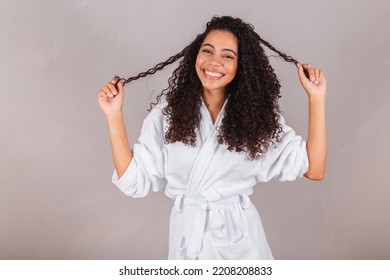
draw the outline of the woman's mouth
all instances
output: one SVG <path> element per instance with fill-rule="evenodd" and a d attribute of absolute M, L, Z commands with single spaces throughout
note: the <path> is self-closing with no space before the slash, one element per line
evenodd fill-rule
<path fill-rule="evenodd" d="M 202 71 L 205 77 L 212 80 L 217 80 L 223 77 L 225 74 L 218 72 L 202 69 Z"/>

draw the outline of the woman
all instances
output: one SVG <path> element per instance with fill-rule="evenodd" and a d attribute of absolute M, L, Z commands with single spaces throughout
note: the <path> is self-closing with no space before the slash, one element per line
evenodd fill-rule
<path fill-rule="evenodd" d="M 169 259 L 273 259 L 258 213 L 249 198 L 256 183 L 269 181 L 272 177 L 284 182 L 304 176 L 313 180 L 321 180 L 324 175 L 326 156 L 325 106 L 326 84 L 324 72 L 307 64 L 300 65 L 296 60 L 276 50 L 267 42 L 260 38 L 251 25 L 233 17 L 214 17 L 207 25 L 205 32 L 198 35 L 194 41 L 181 52 L 145 72 L 126 80 L 116 77 L 98 92 L 99 104 L 107 119 L 115 168 L 112 180 L 125 194 L 134 197 L 143 197 L 151 190 L 156 191 L 164 189 L 167 196 L 175 200 L 170 219 Z M 157 102 L 144 122 L 139 140 L 131 151 L 127 137 L 122 112 L 124 96 L 124 84 L 162 69 L 181 58 L 181 62 L 169 80 L 169 87 L 158 96 Z M 300 81 L 309 98 L 309 126 L 307 143 L 286 125 L 279 109 L 280 85 L 261 44 L 266 45 L 286 60 L 296 64 Z"/>

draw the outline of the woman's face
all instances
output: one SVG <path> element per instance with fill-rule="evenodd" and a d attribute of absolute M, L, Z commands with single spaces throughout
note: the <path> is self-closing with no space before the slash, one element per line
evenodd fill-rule
<path fill-rule="evenodd" d="M 225 92 L 226 87 L 234 78 L 236 74 L 238 63 L 238 45 L 237 38 L 231 32 L 222 30 L 212 30 L 206 37 L 202 44 L 198 53 L 195 65 L 197 74 L 201 82 L 204 89 L 209 91 L 218 90 Z"/>

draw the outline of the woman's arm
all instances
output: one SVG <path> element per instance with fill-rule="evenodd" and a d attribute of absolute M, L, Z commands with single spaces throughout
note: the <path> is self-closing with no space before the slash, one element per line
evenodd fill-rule
<path fill-rule="evenodd" d="M 325 74 L 322 70 L 315 68 L 308 64 L 304 64 L 302 65 L 298 64 L 298 73 L 300 81 L 308 96 L 309 100 L 309 123 L 307 143 L 307 150 L 309 162 L 309 166 L 308 171 L 303 175 L 312 180 L 322 180 L 324 176 L 326 164 L 327 145 L 326 142 L 326 115 L 325 111 L 326 91 L 326 83 Z M 305 68 L 309 74 L 309 80 L 304 73 Z"/>
<path fill-rule="evenodd" d="M 112 116 L 107 117 L 112 153 L 114 164 L 119 178 L 124 174 L 132 159 L 133 155 L 129 145 L 127 136 L 125 128 L 125 125 L 122 113 Z"/>
<path fill-rule="evenodd" d="M 124 92 L 122 83 L 115 77 L 112 81 L 107 83 L 98 93 L 98 102 L 107 120 L 114 164 L 118 175 L 120 177 L 124 174 L 132 159 L 133 155 L 129 145 L 122 111 L 122 107 L 124 99 Z"/>

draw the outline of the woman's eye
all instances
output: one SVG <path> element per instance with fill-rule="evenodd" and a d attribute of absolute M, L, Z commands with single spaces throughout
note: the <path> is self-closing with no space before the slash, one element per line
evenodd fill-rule
<path fill-rule="evenodd" d="M 210 54 L 212 52 L 209 50 L 205 49 L 201 51 L 204 53 Z"/>
<path fill-rule="evenodd" d="M 230 56 L 224 56 L 225 58 L 230 59 L 234 59 L 234 57 Z"/>

